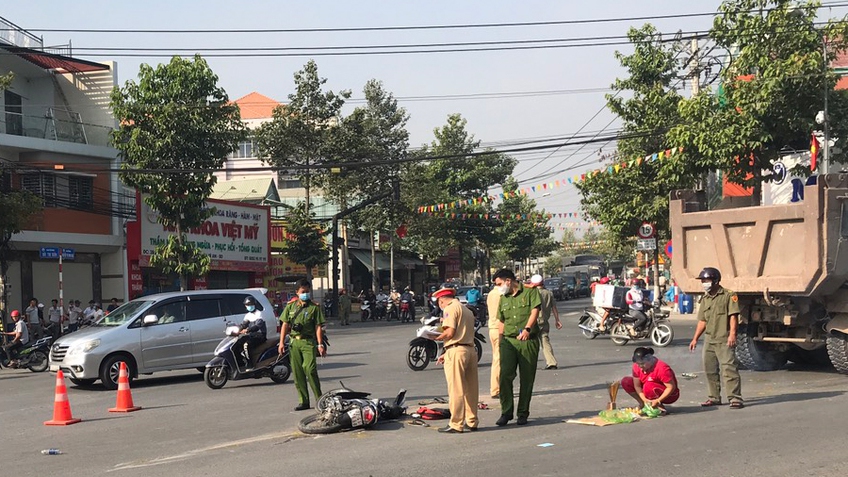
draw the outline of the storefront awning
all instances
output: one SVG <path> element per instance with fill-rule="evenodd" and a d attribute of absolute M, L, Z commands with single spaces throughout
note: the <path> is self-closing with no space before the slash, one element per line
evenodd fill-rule
<path fill-rule="evenodd" d="M 371 272 L 372 270 L 371 255 L 370 251 L 362 250 L 350 249 L 350 254 L 358 260 Z M 421 265 L 420 261 L 416 261 L 396 255 L 394 259 L 394 266 L 395 270 L 404 269 L 411 269 Z M 390 255 L 383 252 L 376 252 L 376 265 L 378 270 L 390 270 Z"/>

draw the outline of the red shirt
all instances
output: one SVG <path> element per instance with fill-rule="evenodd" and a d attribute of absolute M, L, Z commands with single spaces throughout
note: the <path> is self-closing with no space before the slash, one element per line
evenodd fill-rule
<path fill-rule="evenodd" d="M 645 373 L 635 362 L 633 365 L 633 377 L 638 379 L 644 386 L 648 381 L 663 386 L 666 384 L 677 384 L 676 377 L 672 369 L 667 364 L 660 360 L 657 360 L 656 364 L 650 373 Z"/>

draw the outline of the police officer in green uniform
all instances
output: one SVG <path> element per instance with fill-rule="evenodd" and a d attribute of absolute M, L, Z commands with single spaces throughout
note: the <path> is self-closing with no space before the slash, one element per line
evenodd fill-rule
<path fill-rule="evenodd" d="M 280 317 L 282 324 L 280 341 L 278 349 L 281 355 L 284 351 L 286 336 L 290 334 L 290 361 L 294 377 L 294 382 L 298 393 L 299 403 L 295 411 L 305 410 L 311 408 L 307 384 L 307 380 L 317 400 L 322 395 L 317 370 L 316 355 L 326 356 L 326 352 L 323 342 L 323 326 L 325 319 L 321 307 L 311 300 L 311 284 L 306 279 L 298 281 L 297 298 L 290 301 L 284 309 Z"/>
<path fill-rule="evenodd" d="M 502 337 L 500 347 L 500 395 L 501 415 L 495 424 L 502 427 L 517 414 L 517 424 L 522 425 L 527 424 L 540 347 L 539 336 L 541 331 L 537 322 L 541 309 L 541 298 L 537 289 L 532 287 L 525 287 L 517 279 L 511 270 L 501 269 L 493 277 L 495 286 L 499 287 L 501 296 L 498 313 Z M 513 382 L 516 376 L 516 368 L 520 377 L 520 387 L 517 413 L 515 411 L 513 392 Z"/>
<path fill-rule="evenodd" d="M 705 267 L 698 276 L 706 293 L 700 300 L 696 331 L 689 347 L 692 352 L 696 349 L 698 339 L 705 333 L 704 362 L 708 385 L 708 400 L 700 405 L 704 407 L 721 405 L 721 381 L 723 381 L 731 409 L 740 409 L 744 407 L 741 391 L 741 380 L 738 370 L 738 364 L 735 354 L 737 327 L 740 310 L 738 303 L 738 297 L 735 293 L 720 286 L 721 274 L 715 267 Z"/>

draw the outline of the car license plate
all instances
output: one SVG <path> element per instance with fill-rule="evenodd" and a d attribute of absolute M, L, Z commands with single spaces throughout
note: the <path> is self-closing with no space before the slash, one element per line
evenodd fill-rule
<path fill-rule="evenodd" d="M 49 369 L 50 372 L 55 372 L 59 371 L 60 368 L 59 365 L 55 364 L 50 364 Z"/>

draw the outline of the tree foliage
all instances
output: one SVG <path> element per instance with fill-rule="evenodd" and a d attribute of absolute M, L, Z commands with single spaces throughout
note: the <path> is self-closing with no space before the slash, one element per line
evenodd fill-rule
<path fill-rule="evenodd" d="M 168 63 L 154 67 L 144 64 L 140 67 L 138 82 L 128 81 L 123 87 L 114 89 L 111 96 L 111 106 L 121 126 L 112 133 L 112 142 L 123 160 L 121 178 L 124 183 L 139 190 L 144 196 L 144 200 L 158 215 L 158 222 L 174 233 L 158 245 L 151 259 L 151 264 L 167 273 L 179 274 L 182 289 L 186 289 L 188 277 L 205 275 L 209 268 L 210 259 L 186 239 L 186 230 L 200 226 L 214 211 L 204 205 L 216 182 L 212 172 L 222 167 L 228 154 L 234 150 L 245 136 L 245 129 L 240 118 L 238 107 L 231 103 L 225 91 L 217 84 L 218 78 L 200 55 L 190 59 L 175 57 Z"/>
<path fill-rule="evenodd" d="M 629 248 L 632 256 L 633 237 L 643 221 L 654 223 L 661 234 L 668 235 L 668 209 L 669 193 L 673 190 L 689 186 L 694 178 L 693 172 L 687 168 L 672 167 L 666 162 L 646 162 L 636 165 L 631 163 L 634 157 L 640 158 L 669 148 L 665 132 L 680 123 L 678 106 L 682 98 L 677 91 L 681 67 L 677 60 L 679 52 L 663 40 L 658 32 L 651 24 L 638 28 L 631 28 L 628 36 L 634 47 L 634 53 L 626 55 L 616 51 L 616 57 L 629 74 L 626 78 L 616 80 L 612 87 L 618 93 L 607 96 L 607 107 L 622 119 L 622 132 L 617 144 L 616 164 L 626 164 L 614 173 L 604 173 L 589 177 L 576 185 L 582 195 L 582 206 L 587 215 L 602 223 L 605 229 L 604 240 L 609 243 L 606 252 L 620 254 L 619 250 Z"/>
<path fill-rule="evenodd" d="M 846 49 L 848 26 L 844 19 L 818 26 L 817 14 L 820 2 L 812 1 L 801 4 L 788 0 L 726 0 L 721 6 L 709 35 L 717 46 L 729 52 L 730 60 L 720 75 L 721 91 L 706 91 L 680 104 L 681 123 L 668 134 L 675 146 L 683 146 L 685 154 L 677 161 L 695 165 L 702 171 L 721 169 L 730 182 L 754 188 L 756 200 L 761 182 L 773 180 L 772 163 L 788 150 L 808 150 L 815 123 L 816 112 L 823 109 L 825 88 L 831 98 L 830 112 L 833 137 L 838 137 L 843 150 L 847 135 L 845 93 L 833 91 L 838 76 L 826 65 Z M 823 51 L 823 38 L 827 43 L 827 55 Z"/>
<path fill-rule="evenodd" d="M 305 202 L 300 202 L 289 214 L 286 225 L 286 235 L 283 246 L 283 254 L 292 261 L 305 266 L 307 271 L 307 279 L 311 281 L 313 267 L 325 264 L 329 261 L 329 249 L 324 238 L 326 234 L 314 220 L 314 214 L 308 210 Z"/>
<path fill-rule="evenodd" d="M 537 219 L 533 216 L 545 215 L 545 211 L 536 209 L 536 202 L 524 195 L 519 194 L 505 198 L 503 202 L 497 208 L 501 223 L 497 232 L 497 245 L 513 261 L 520 262 L 533 257 L 542 257 L 547 255 L 558 248 L 558 244 L 551 238 L 551 229 L 547 224 L 547 220 Z M 518 189 L 518 184 L 511 178 L 504 185 L 504 191 L 513 192 Z"/>
<path fill-rule="evenodd" d="M 0 188 L 0 311 L 4 311 L 6 295 L 2 285 L 6 285 L 6 276 L 12 256 L 11 239 L 14 234 L 19 233 L 34 216 L 42 210 L 42 202 L 40 198 L 28 191 L 6 189 Z M 0 179 L 7 173 L 0 166 Z"/>

